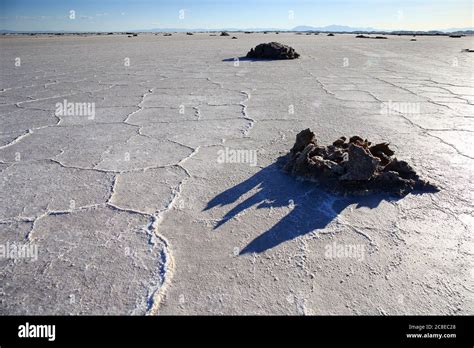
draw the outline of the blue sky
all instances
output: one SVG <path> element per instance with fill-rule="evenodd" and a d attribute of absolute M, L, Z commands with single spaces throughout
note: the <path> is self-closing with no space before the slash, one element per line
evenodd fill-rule
<path fill-rule="evenodd" d="M 23 30 L 66 30 L 89 31 L 116 31 L 158 28 L 204 28 L 215 29 L 227 27 L 241 28 L 272 27 L 287 29 L 300 25 L 323 26 L 335 24 L 357 27 L 373 27 L 379 29 L 392 29 L 425 30 L 470 27 L 474 26 L 472 0 L 331 0 L 320 1 L 316 0 L 222 0 L 218 1 L 200 0 L 153 0 L 10 0 L 0 0 L 0 29 Z M 73 10 L 76 18 L 68 18 Z"/>

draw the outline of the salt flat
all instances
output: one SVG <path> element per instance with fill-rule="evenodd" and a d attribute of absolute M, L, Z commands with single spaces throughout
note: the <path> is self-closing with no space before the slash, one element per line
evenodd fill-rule
<path fill-rule="evenodd" d="M 419 37 L 413 42 L 410 37 L 389 36 L 387 40 L 355 39 L 354 35 L 236 34 L 238 40 L 201 33 L 192 36 L 177 33 L 170 37 L 153 34 L 75 37 L 4 37 L 0 38 L 0 246 L 37 246 L 38 259 L 3 256 L 0 260 L 0 314 L 472 314 L 474 285 L 473 152 L 474 110 L 473 55 L 461 50 L 474 47 L 473 38 Z M 315 131 L 320 142 L 326 145 L 342 135 L 357 135 L 376 141 L 389 141 L 400 159 L 408 160 L 421 176 L 440 186 L 441 192 L 396 198 L 381 194 L 358 197 L 337 197 L 282 173 L 274 161 L 290 149 L 298 132 L 308 127 Z M 276 41 L 293 46 L 302 58 L 290 61 L 264 61 L 234 60 L 259 43 Z M 57 103 L 94 104 L 94 115 L 57 113 Z M 256 154 L 256 166 L 229 157 L 218 159 L 223 154 Z"/>

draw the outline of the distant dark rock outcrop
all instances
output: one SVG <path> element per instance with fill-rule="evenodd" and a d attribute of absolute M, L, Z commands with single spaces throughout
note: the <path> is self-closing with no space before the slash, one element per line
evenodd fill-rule
<path fill-rule="evenodd" d="M 336 36 L 332 33 L 330 33 L 326 36 Z"/>
<path fill-rule="evenodd" d="M 229 36 L 229 33 L 225 32 L 221 32 L 220 36 Z"/>
<path fill-rule="evenodd" d="M 186 35 L 195 35 L 193 33 L 189 32 L 187 32 Z"/>
<path fill-rule="evenodd" d="M 360 34 L 355 37 L 357 38 L 372 39 L 387 39 L 387 37 L 383 36 L 378 36 L 372 37 L 361 34 Z"/>
<path fill-rule="evenodd" d="M 247 54 L 248 58 L 273 59 L 295 59 L 300 56 L 292 47 L 276 42 L 271 42 L 269 43 L 263 43 L 258 45 L 250 50 Z"/>

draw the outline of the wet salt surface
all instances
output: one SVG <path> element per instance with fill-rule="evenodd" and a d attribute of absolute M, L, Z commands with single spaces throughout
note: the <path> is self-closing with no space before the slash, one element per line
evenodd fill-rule
<path fill-rule="evenodd" d="M 205 34 L 164 36 L 22 37 L 0 39 L 0 244 L 38 245 L 38 260 L 0 258 L 0 313 L 5 314 L 408 314 L 465 314 L 473 312 L 472 294 L 473 214 L 472 208 L 473 56 L 461 49 L 474 47 L 472 38 L 422 37 L 411 43 L 408 37 L 389 36 L 388 40 L 359 40 L 352 35 L 314 36 L 283 34 L 237 34 L 238 40 Z M 335 196 L 283 174 L 273 162 L 290 149 L 298 132 L 310 127 L 322 143 L 329 143 L 343 134 L 357 134 L 374 142 L 389 141 L 400 159 L 408 161 L 420 175 L 442 188 L 437 194 L 409 195 L 401 199 L 379 194 L 359 198 Z M 275 40 L 294 47 L 301 57 L 291 61 L 234 61 L 258 44 Z M 94 116 L 75 112 L 56 115 L 57 103 L 94 104 Z M 257 155 L 257 167 L 245 160 Z M 237 162 L 228 156 L 238 152 L 241 156 Z"/>

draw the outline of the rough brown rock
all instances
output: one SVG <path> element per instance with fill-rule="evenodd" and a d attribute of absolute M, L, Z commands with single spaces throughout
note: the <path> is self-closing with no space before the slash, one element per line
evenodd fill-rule
<path fill-rule="evenodd" d="M 309 129 L 305 129 L 298 134 L 294 145 L 287 156 L 284 170 L 293 175 L 316 181 L 330 190 L 345 193 L 359 193 L 377 191 L 384 191 L 403 196 L 414 190 L 437 192 L 437 188 L 428 182 L 421 179 L 407 162 L 399 160 L 393 157 L 394 153 L 387 142 L 372 145 L 369 141 L 358 136 L 352 136 L 348 142 L 346 137 L 341 137 L 328 146 L 319 146 L 314 133 Z"/>
<path fill-rule="evenodd" d="M 338 179 L 345 181 L 366 181 L 373 177 L 378 167 L 380 160 L 372 155 L 369 150 L 364 149 L 364 147 L 350 143 L 347 153 L 348 153 L 348 160 L 344 164 L 345 169 L 345 173 Z"/>
<path fill-rule="evenodd" d="M 250 58 L 273 59 L 295 59 L 300 56 L 292 47 L 276 42 L 271 42 L 269 43 L 265 43 L 257 45 L 256 47 L 252 49 L 247 53 L 247 57 Z"/>

